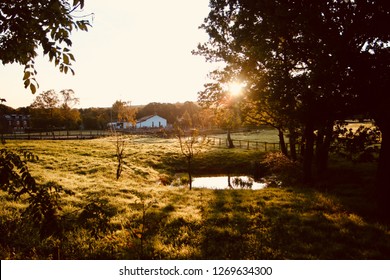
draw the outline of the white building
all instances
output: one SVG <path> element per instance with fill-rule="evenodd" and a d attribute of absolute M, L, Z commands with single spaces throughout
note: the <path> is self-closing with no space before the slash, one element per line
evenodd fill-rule
<path fill-rule="evenodd" d="M 108 123 L 107 126 L 108 128 L 119 129 L 119 130 L 122 129 L 129 129 L 134 127 L 133 123 L 127 122 L 110 122 L 112 123 Z"/>
<path fill-rule="evenodd" d="M 137 120 L 136 127 L 139 128 L 163 128 L 167 127 L 167 120 L 157 115 L 150 115 L 152 116 L 147 116 Z"/>

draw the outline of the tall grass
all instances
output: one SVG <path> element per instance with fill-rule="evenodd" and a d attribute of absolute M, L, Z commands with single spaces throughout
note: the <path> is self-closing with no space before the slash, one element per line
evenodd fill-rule
<path fill-rule="evenodd" d="M 62 197 L 61 214 L 62 232 L 42 239 L 33 224 L 20 215 L 26 206 L 26 201 L 15 201 L 4 193 L 0 194 L 0 258 L 5 259 L 260 259 L 388 259 L 390 255 L 390 232 L 387 224 L 376 220 L 371 210 L 374 206 L 369 196 L 373 169 L 370 165 L 350 165 L 342 161 L 334 161 L 328 177 L 315 189 L 300 188 L 297 184 L 287 183 L 281 188 L 267 188 L 263 190 L 218 190 L 196 189 L 189 191 L 186 186 L 173 187 L 168 184 L 176 173 L 185 172 L 184 163 L 177 140 L 140 137 L 134 137 L 127 147 L 122 176 L 116 181 L 115 139 L 110 138 L 78 141 L 9 141 L 6 145 L 10 148 L 24 148 L 39 156 L 40 161 L 28 163 L 31 173 L 41 183 L 54 181 L 73 191 L 75 195 Z M 209 146 L 194 160 L 195 174 L 251 173 L 255 162 L 263 160 L 264 154 L 260 152 L 236 149 L 232 150 Z"/>

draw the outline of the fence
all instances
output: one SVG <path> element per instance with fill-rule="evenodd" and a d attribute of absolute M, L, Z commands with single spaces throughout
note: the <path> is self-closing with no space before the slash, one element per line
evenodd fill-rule
<path fill-rule="evenodd" d="M 281 150 L 281 146 L 279 142 L 266 142 L 262 141 L 244 140 L 236 140 L 232 139 L 233 143 L 236 148 L 241 148 L 249 150 L 252 149 L 258 150 L 266 152 L 269 151 L 276 151 Z M 209 137 L 207 138 L 210 139 L 209 143 L 213 145 L 224 146 L 228 147 L 227 139 L 225 138 L 213 137 Z M 289 151 L 290 147 L 290 144 L 286 142 L 286 147 Z M 295 147 L 298 149 L 298 145 Z"/>
<path fill-rule="evenodd" d="M 2 139 L 13 140 L 61 140 L 84 139 L 92 139 L 110 136 L 110 131 L 99 130 L 83 131 L 79 131 L 62 131 L 40 132 L 14 133 L 10 134 L 2 134 L 1 137 Z"/>

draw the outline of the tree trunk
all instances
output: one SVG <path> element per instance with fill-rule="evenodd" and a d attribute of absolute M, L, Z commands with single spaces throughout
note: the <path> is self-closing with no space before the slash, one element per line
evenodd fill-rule
<path fill-rule="evenodd" d="M 390 124 L 384 120 L 378 124 L 382 134 L 382 138 L 380 154 L 379 158 L 375 184 L 375 188 L 378 205 L 379 214 L 384 217 L 388 219 L 390 208 L 390 145 L 389 139 L 390 131 Z"/>
<path fill-rule="evenodd" d="M 305 145 L 303 155 L 303 175 L 304 183 L 310 184 L 312 181 L 312 167 L 314 151 L 314 129 L 312 124 L 308 123 L 305 128 L 304 136 L 305 140 Z"/>
<path fill-rule="evenodd" d="M 321 176 L 326 171 L 328 166 L 329 150 L 332 138 L 333 126 L 327 126 L 322 129 L 319 130 L 317 138 L 316 147 L 316 170 L 318 175 Z"/>
<path fill-rule="evenodd" d="M 192 190 L 192 166 L 191 157 L 187 157 L 188 172 L 189 182 L 189 190 Z"/>
<path fill-rule="evenodd" d="M 289 138 L 290 148 L 290 156 L 293 161 L 296 161 L 297 159 L 296 142 L 296 137 L 295 132 L 290 132 Z"/>
<path fill-rule="evenodd" d="M 232 139 L 231 138 L 231 133 L 230 129 L 228 130 L 227 131 L 227 144 L 228 148 L 233 148 L 235 147 Z"/>
<path fill-rule="evenodd" d="M 288 153 L 286 145 L 284 138 L 284 135 L 282 130 L 280 129 L 278 129 L 279 142 L 280 144 L 281 152 L 286 156 L 288 156 Z"/>

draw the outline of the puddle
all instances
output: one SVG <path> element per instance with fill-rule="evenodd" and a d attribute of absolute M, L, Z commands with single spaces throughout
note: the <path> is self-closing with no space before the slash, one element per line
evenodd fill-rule
<path fill-rule="evenodd" d="M 267 187 L 267 184 L 263 182 L 258 182 L 254 181 L 251 177 L 247 176 L 215 176 L 211 177 L 197 177 L 193 178 L 192 185 L 193 188 L 197 188 L 220 189 L 246 189 L 259 190 Z M 229 184 L 229 179 L 230 181 L 230 187 Z"/>

